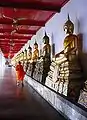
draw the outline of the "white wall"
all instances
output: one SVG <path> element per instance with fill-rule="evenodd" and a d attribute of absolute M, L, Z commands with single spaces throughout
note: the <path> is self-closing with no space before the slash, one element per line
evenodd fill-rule
<path fill-rule="evenodd" d="M 1 68 L 4 64 L 5 66 L 5 59 L 2 53 L 0 51 L 0 66 Z"/>
<path fill-rule="evenodd" d="M 0 71 L 1 69 L 0 73 L 1 75 L 4 69 L 6 60 L 5 59 L 1 50 L 0 51 Z"/>

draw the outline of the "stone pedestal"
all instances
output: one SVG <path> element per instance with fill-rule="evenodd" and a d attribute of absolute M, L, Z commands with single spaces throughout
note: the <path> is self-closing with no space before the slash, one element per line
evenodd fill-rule
<path fill-rule="evenodd" d="M 36 64 L 35 69 L 33 74 L 33 78 L 39 81 L 40 83 L 42 81 L 42 77 L 43 69 L 43 62 L 39 60 L 38 60 Z"/>
<path fill-rule="evenodd" d="M 35 67 L 33 75 L 33 78 L 39 81 L 40 82 L 42 82 L 44 84 L 47 76 L 50 69 L 50 61 L 46 60 L 45 62 L 43 59 L 41 59 L 37 61 Z"/>
<path fill-rule="evenodd" d="M 27 75 L 31 76 L 32 70 L 32 66 L 33 68 L 32 63 L 28 63 Z"/>
<path fill-rule="evenodd" d="M 28 66 L 28 62 L 25 62 L 24 65 L 24 71 L 27 72 Z"/>

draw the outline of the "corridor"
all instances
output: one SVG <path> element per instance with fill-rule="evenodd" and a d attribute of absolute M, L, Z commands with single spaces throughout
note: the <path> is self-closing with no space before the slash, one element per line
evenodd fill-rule
<path fill-rule="evenodd" d="M 65 120 L 65 118 L 63 117 L 43 99 L 42 98 L 42 97 L 26 83 L 24 83 L 24 88 L 21 88 L 21 86 L 17 87 L 16 84 L 16 79 L 15 72 L 14 68 L 9 67 L 2 68 L 0 68 L 0 120 L 4 119 L 8 120 L 6 119 L 24 120 Z"/>

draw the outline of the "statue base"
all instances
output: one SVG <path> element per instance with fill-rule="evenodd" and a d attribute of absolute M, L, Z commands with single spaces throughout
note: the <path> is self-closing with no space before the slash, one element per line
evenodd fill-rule
<path fill-rule="evenodd" d="M 45 60 L 47 61 L 42 60 L 38 60 L 35 67 L 33 75 L 33 78 L 42 83 L 45 84 L 45 81 L 47 76 L 50 69 L 50 60 Z"/>

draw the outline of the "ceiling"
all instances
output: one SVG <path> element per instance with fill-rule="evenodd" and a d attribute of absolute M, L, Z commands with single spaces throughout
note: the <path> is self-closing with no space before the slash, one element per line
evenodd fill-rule
<path fill-rule="evenodd" d="M 36 34 L 36 33 L 41 27 L 45 26 L 45 24 L 55 13 L 59 13 L 61 10 L 61 8 L 70 0 L 7 0 L 0 0 L 0 47 L 6 58 L 10 55 L 11 59 L 14 55 L 14 54 L 18 52 L 25 43 L 27 43 L 28 40 L 31 40 L 31 37 Z"/>

